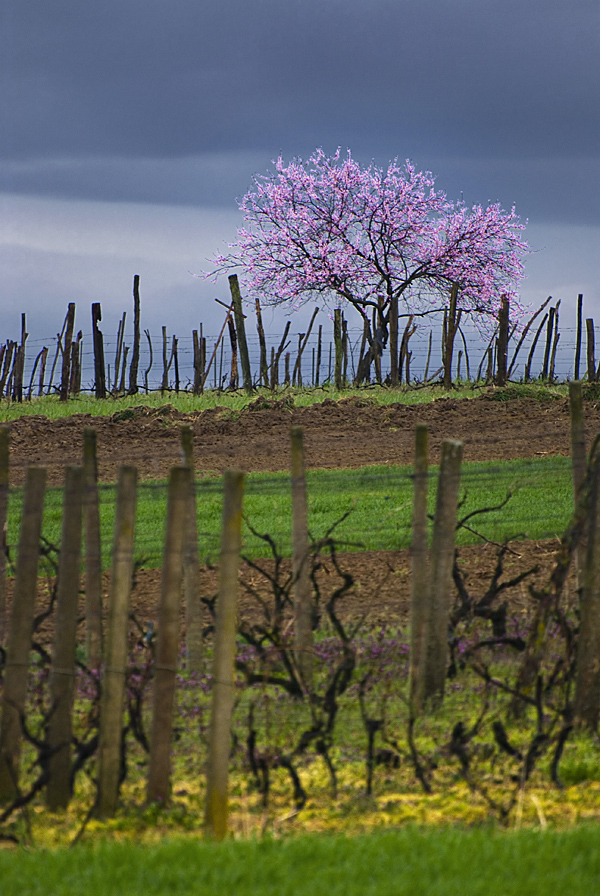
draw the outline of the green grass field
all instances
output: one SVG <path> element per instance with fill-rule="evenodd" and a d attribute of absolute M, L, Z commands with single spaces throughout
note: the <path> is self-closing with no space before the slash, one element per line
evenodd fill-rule
<path fill-rule="evenodd" d="M 409 828 L 357 837 L 331 836 L 301 836 L 278 841 L 270 839 L 215 844 L 194 840 L 174 840 L 150 848 L 109 842 L 73 850 L 0 853 L 0 890 L 4 896 L 174 896 L 178 894 L 209 896 L 353 896 L 531 896 L 593 896 L 600 891 L 600 854 L 597 828 L 586 826 L 563 832 L 526 831 L 503 833 L 487 829 L 469 830 L 452 828 L 428 829 Z"/>
<path fill-rule="evenodd" d="M 557 458 L 464 464 L 462 472 L 461 496 L 465 499 L 459 513 L 460 518 L 475 509 L 497 506 L 510 491 L 513 495 L 507 506 L 469 521 L 469 526 L 487 538 L 497 541 L 515 537 L 534 539 L 560 537 L 568 522 L 573 505 L 570 459 Z M 307 476 L 309 503 L 309 526 L 313 536 L 318 539 L 349 510 L 349 516 L 335 531 L 345 550 L 389 550 L 405 548 L 409 546 L 412 508 L 411 467 L 389 466 L 350 470 L 310 471 Z M 256 531 L 273 535 L 284 555 L 291 554 L 291 499 L 288 473 L 247 475 L 244 503 L 245 516 Z M 155 568 L 161 566 L 166 510 L 166 483 L 145 481 L 138 489 L 136 544 L 136 555 L 146 567 Z M 198 525 L 201 557 L 216 560 L 218 555 L 222 504 L 222 480 L 219 476 L 197 479 Z M 116 491 L 114 486 L 102 486 L 100 492 L 102 536 L 105 568 L 110 565 Z M 47 490 L 43 534 L 53 544 L 59 545 L 62 510 L 62 488 Z M 17 544 L 22 492 L 18 488 L 10 495 L 8 538 L 9 544 Z M 265 545 L 245 527 L 244 552 L 251 557 L 264 556 Z M 474 532 L 464 529 L 458 535 L 458 544 L 476 543 L 480 540 Z M 430 488 L 430 513 L 434 512 L 437 468 L 432 468 Z"/>

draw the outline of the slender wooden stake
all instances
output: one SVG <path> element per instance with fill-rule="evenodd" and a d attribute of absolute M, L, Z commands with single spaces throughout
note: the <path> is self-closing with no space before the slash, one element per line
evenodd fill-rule
<path fill-rule="evenodd" d="M 455 542 L 455 533 L 462 452 L 462 442 L 445 440 L 442 444 L 442 453 L 439 473 L 431 552 L 429 603 L 428 601 L 425 645 L 421 652 L 422 669 L 419 673 L 419 678 L 422 683 L 422 700 L 424 704 L 430 701 L 433 706 L 443 701 L 448 647 L 448 628 L 450 611 Z"/>
<path fill-rule="evenodd" d="M 122 361 L 121 374 L 119 382 L 118 390 L 120 394 L 124 394 L 125 390 L 125 384 L 127 365 L 127 359 L 129 351 L 129 346 L 125 345 L 123 349 L 123 357 Z"/>
<path fill-rule="evenodd" d="M 284 360 L 285 364 L 284 385 L 289 387 L 290 383 L 290 352 L 286 352 Z"/>
<path fill-rule="evenodd" d="M 175 385 L 175 393 L 179 395 L 180 385 L 179 365 L 178 358 L 178 339 L 173 335 L 172 348 L 172 356 L 174 365 Z"/>
<path fill-rule="evenodd" d="M 73 335 L 75 315 L 75 303 L 69 303 L 67 317 L 67 321 L 63 351 L 62 375 L 61 379 L 60 400 L 62 403 L 67 401 L 69 393 L 71 350 Z"/>
<path fill-rule="evenodd" d="M 343 387 L 342 374 L 343 353 L 342 342 L 341 313 L 341 309 L 337 308 L 334 311 L 334 332 L 335 354 L 335 370 L 334 377 L 336 390 L 341 391 Z"/>
<path fill-rule="evenodd" d="M 239 379 L 237 357 L 237 336 L 235 326 L 232 318 L 229 316 L 228 321 L 229 334 L 231 347 L 231 368 L 230 375 L 229 390 L 233 391 L 237 390 L 239 383 Z"/>
<path fill-rule="evenodd" d="M 38 570 L 39 553 L 46 475 L 45 468 L 29 466 L 27 470 L 23 502 L 17 563 L 4 678 L 3 699 L 0 718 L 0 805 L 12 801 L 18 792 L 19 771 L 22 735 L 21 718 L 25 709 Z"/>
<path fill-rule="evenodd" d="M 508 348 L 509 332 L 509 301 L 507 296 L 503 295 L 501 301 L 498 318 L 499 323 L 498 334 L 497 366 L 496 385 L 502 387 L 506 385 L 507 379 Z"/>
<path fill-rule="evenodd" d="M 244 474 L 238 471 L 226 471 L 224 479 L 224 494 L 219 583 L 215 628 L 212 701 L 208 743 L 206 807 L 205 821 L 207 835 L 221 841 L 226 835 L 228 823 L 228 771 L 231 735 L 231 722 L 234 699 L 234 670 L 239 561 L 240 556 Z"/>
<path fill-rule="evenodd" d="M 425 369 L 423 380 L 423 382 L 427 382 L 427 380 L 429 369 L 432 347 L 432 330 L 429 331 L 428 350 Z"/>
<path fill-rule="evenodd" d="M 179 641 L 181 592 L 185 535 L 188 527 L 188 513 L 191 482 L 191 469 L 187 467 L 176 467 L 171 469 L 169 477 L 165 544 L 162 571 L 156 654 L 151 741 L 146 801 L 166 803 L 170 798 L 171 782 L 172 722 Z"/>
<path fill-rule="evenodd" d="M 200 359 L 200 342 L 197 329 L 194 329 L 192 333 L 193 345 L 193 360 L 194 378 L 192 391 L 194 395 L 199 395 L 201 389 L 202 375 Z"/>
<path fill-rule="evenodd" d="M 342 385 L 345 390 L 348 384 L 347 374 L 348 362 L 348 335 L 347 322 L 342 313 Z"/>
<path fill-rule="evenodd" d="M 593 383 L 596 379 L 595 348 L 595 344 L 594 323 L 592 318 L 586 319 L 587 339 L 587 362 L 588 382 Z"/>
<path fill-rule="evenodd" d="M 0 647 L 6 647 L 8 634 L 7 625 L 6 590 L 7 528 L 8 495 L 9 489 L 10 434 L 10 428 L 3 424 L 0 428 Z"/>
<path fill-rule="evenodd" d="M 97 478 L 97 437 L 95 428 L 85 427 L 84 432 L 83 460 L 85 487 L 85 600 L 86 640 L 86 663 L 91 670 L 100 671 L 102 656 L 102 568 L 99 500 Z"/>
<path fill-rule="evenodd" d="M 592 485 L 587 548 L 585 561 L 584 584 L 580 596 L 580 624 L 576 664 L 576 682 L 574 704 L 576 723 L 593 733 L 597 731 L 600 718 L 600 530 L 600 474 L 596 468 Z"/>
<path fill-rule="evenodd" d="M 418 676 L 424 672 L 422 661 L 423 646 L 426 642 L 426 632 L 429 582 L 428 573 L 427 503 L 428 495 L 428 427 L 422 424 L 417 424 L 415 432 L 415 452 L 411 557 L 411 605 L 410 630 L 411 634 L 410 651 L 410 702 L 412 716 L 418 715 L 422 708 L 422 683 Z"/>
<path fill-rule="evenodd" d="M 134 338 L 129 380 L 129 394 L 137 394 L 138 390 L 137 380 L 138 374 L 140 350 L 140 307 L 139 284 L 139 275 L 135 274 L 133 282 L 134 316 Z"/>
<path fill-rule="evenodd" d="M 65 473 L 65 482 L 62 523 L 62 532 L 58 574 L 55 624 L 50 685 L 51 706 L 52 710 L 48 725 L 48 746 L 52 752 L 49 761 L 49 778 L 46 790 L 46 803 L 51 812 L 67 809 L 71 796 L 72 714 L 74 690 L 79 583 L 80 577 L 83 488 L 83 468 L 79 466 L 67 466 Z"/>
<path fill-rule="evenodd" d="M 100 303 L 93 303 L 91 311 L 92 315 L 93 344 L 94 350 L 95 388 L 95 397 L 101 399 L 106 398 L 106 380 L 103 335 L 97 324 L 102 320 L 101 307 Z M 51 373 L 49 389 L 52 381 L 52 375 Z"/>
<path fill-rule="evenodd" d="M 574 371 L 574 379 L 579 381 L 580 367 L 581 348 L 582 342 L 582 321 L 583 299 L 583 294 L 579 294 L 577 304 L 577 328 L 576 345 Z"/>
<path fill-rule="evenodd" d="M 130 592 L 132 578 L 136 499 L 137 471 L 135 467 L 121 466 L 118 474 L 117 497 L 109 603 L 109 616 L 100 712 L 100 727 L 98 761 L 98 788 L 96 811 L 100 817 L 110 817 L 115 814 L 118 802 L 121 758 L 123 703 L 126 671 Z"/>
<path fill-rule="evenodd" d="M 560 337 L 558 330 L 559 322 L 559 311 L 561 300 L 558 300 L 555 308 L 552 344 L 549 363 L 548 378 L 550 383 L 554 382 L 555 370 L 555 362 L 558 344 Z"/>
<path fill-rule="evenodd" d="M 392 387 L 397 387 L 401 379 L 401 361 L 399 364 L 398 341 L 398 299 L 397 295 L 393 295 L 390 301 L 389 318 L 389 338 L 390 360 L 390 381 Z"/>
<path fill-rule="evenodd" d="M 122 318 L 119 324 L 117 338 L 114 369 L 114 386 L 113 390 L 116 395 L 120 389 L 120 383 L 119 381 L 121 369 L 121 361 L 123 350 L 126 316 L 126 312 L 123 312 Z"/>
<path fill-rule="evenodd" d="M 151 338 L 149 330 L 145 328 L 144 333 L 147 339 L 149 348 L 149 364 L 144 373 L 144 378 L 146 395 L 149 392 L 148 377 L 153 364 L 153 350 Z"/>
<path fill-rule="evenodd" d="M 548 313 L 546 313 L 538 327 L 529 353 L 524 375 L 525 383 L 531 379 L 531 367 L 535 350 L 542 330 L 548 318 Z"/>
<path fill-rule="evenodd" d="M 41 359 L 39 379 L 38 388 L 38 397 L 43 396 L 45 371 L 46 367 L 48 351 L 47 347 L 43 347 L 41 354 Z"/>
<path fill-rule="evenodd" d="M 320 372 L 322 352 L 322 325 L 319 325 L 318 334 L 317 352 L 316 361 L 314 382 L 316 387 L 320 386 L 319 385 L 320 379 Z"/>
<path fill-rule="evenodd" d="M 305 334 L 301 332 L 298 336 L 298 353 L 296 363 L 294 367 L 292 378 L 292 385 L 302 387 L 302 382 L 301 360 L 302 356 L 302 340 Z"/>
<path fill-rule="evenodd" d="M 162 345 L 163 367 L 163 372 L 161 384 L 161 393 L 163 396 L 168 387 L 168 373 L 169 369 L 168 362 L 168 349 L 167 330 L 166 326 L 162 326 Z"/>
<path fill-rule="evenodd" d="M 585 475 L 587 465 L 582 385 L 581 381 L 571 381 L 569 385 L 569 395 L 571 430 L 572 481 L 575 507 L 577 506 L 580 491 Z M 584 583 L 584 573 L 585 543 L 579 543 L 576 548 L 576 556 L 577 588 L 580 594 Z"/>
<path fill-rule="evenodd" d="M 452 284 L 447 322 L 444 357 L 444 388 L 449 389 L 452 387 L 452 366 L 454 343 L 457 325 L 457 309 L 458 287 L 457 283 Z"/>
<path fill-rule="evenodd" d="M 256 298 L 255 303 L 258 337 L 259 337 L 260 353 L 260 378 L 265 389 L 269 387 L 269 374 L 267 362 L 267 354 L 266 343 L 261 311 L 260 302 L 258 298 Z"/>
<path fill-rule="evenodd" d="M 291 481 L 292 503 L 293 573 L 295 659 L 306 690 L 310 692 L 312 688 L 312 642 L 312 593 L 309 563 L 308 512 L 304 454 L 303 431 L 302 427 L 296 426 L 291 428 Z"/>
<path fill-rule="evenodd" d="M 287 321 L 284 333 L 274 358 L 271 364 L 271 389 L 273 392 L 279 384 L 279 364 L 281 356 L 283 352 L 289 343 L 286 341 L 289 331 L 291 325 L 291 321 Z"/>
<path fill-rule="evenodd" d="M 246 393 L 251 394 L 253 390 L 252 378 L 245 329 L 244 316 L 242 308 L 242 300 L 237 275 L 233 274 L 228 277 L 232 299 L 235 321 L 235 328 L 237 332 L 237 339 L 239 347 L 243 381 L 243 387 Z"/>
<path fill-rule="evenodd" d="M 542 380 L 545 381 L 548 379 L 550 354 L 551 348 L 552 338 L 554 327 L 554 319 L 556 312 L 556 307 L 550 307 L 548 314 L 548 320 L 546 336 L 546 343 L 543 362 L 542 373 Z"/>
<path fill-rule="evenodd" d="M 202 607 L 200 596 L 197 519 L 196 493 L 194 475 L 193 429 L 188 425 L 183 425 L 180 430 L 183 463 L 190 471 L 190 481 L 186 531 L 183 562 L 183 574 L 186 626 L 186 651 L 188 672 L 198 674 L 203 668 L 203 640 Z"/>
<path fill-rule="evenodd" d="M 271 359 L 270 368 L 271 376 L 270 387 L 273 392 L 276 387 L 278 379 L 278 372 L 275 368 L 275 349 L 272 345 L 271 350 Z"/>
<path fill-rule="evenodd" d="M 10 340 L 8 340 L 6 344 L 2 349 L 2 354 L 3 362 L 2 373 L 0 377 L 0 398 L 4 396 L 4 390 L 13 353 L 17 344 Z"/>

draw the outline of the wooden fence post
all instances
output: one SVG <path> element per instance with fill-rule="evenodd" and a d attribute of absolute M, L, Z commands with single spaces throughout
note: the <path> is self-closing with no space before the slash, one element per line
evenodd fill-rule
<path fill-rule="evenodd" d="M 58 573 L 56 610 L 50 683 L 51 711 L 48 726 L 48 744 L 52 752 L 49 761 L 49 778 L 46 790 L 46 803 L 51 812 L 67 808 L 71 795 L 72 711 L 74 692 L 76 641 L 81 554 L 82 507 L 83 499 L 83 468 L 79 466 L 67 466 L 65 473 L 61 542 Z"/>
<path fill-rule="evenodd" d="M 30 466 L 27 470 L 23 502 L 16 573 L 7 652 L 2 708 L 0 719 L 0 805 L 12 800 L 17 795 L 21 745 L 21 716 L 25 708 L 38 570 L 39 553 L 46 475 L 45 468 Z"/>
<path fill-rule="evenodd" d="M 86 426 L 83 433 L 84 438 L 83 455 L 85 490 L 85 598 L 86 664 L 91 670 L 99 671 L 102 659 L 102 564 L 99 502 L 97 478 L 97 444 L 96 429 Z"/>
<path fill-rule="evenodd" d="M 580 595 L 580 626 L 577 647 L 575 699 L 574 698 L 575 719 L 578 724 L 592 732 L 597 731 L 600 715 L 600 473 L 596 467 L 592 484 L 590 516 L 588 527 L 588 541 L 585 562 L 584 582 Z"/>
<path fill-rule="evenodd" d="M 498 333 L 497 364 L 496 385 L 502 387 L 506 385 L 507 377 L 508 350 L 509 332 L 509 301 L 507 296 L 503 295 L 501 301 L 498 318 L 499 324 Z"/>
<path fill-rule="evenodd" d="M 394 294 L 390 300 L 389 319 L 389 339 L 390 361 L 390 383 L 392 387 L 397 387 L 401 379 L 401 362 L 399 365 L 399 349 L 398 345 L 399 329 L 399 318 L 398 297 Z"/>
<path fill-rule="evenodd" d="M 157 638 L 150 754 L 147 789 L 147 801 L 166 803 L 170 797 L 171 783 L 172 720 L 179 642 L 181 589 L 182 580 L 184 545 L 188 528 L 188 515 L 191 481 L 191 470 L 188 466 L 171 468 L 169 477 L 165 544 L 163 560 Z"/>
<path fill-rule="evenodd" d="M 202 608 L 200 597 L 196 493 L 194 472 L 193 431 L 191 426 L 185 425 L 180 429 L 183 460 L 184 464 L 190 471 L 189 493 L 187 511 L 187 518 L 183 559 L 183 572 L 186 630 L 186 646 L 187 670 L 191 673 L 200 673 L 203 663 L 203 641 Z"/>
<path fill-rule="evenodd" d="M 293 573 L 295 659 L 304 685 L 309 692 L 312 688 L 312 673 L 313 669 L 312 654 L 312 591 L 309 566 L 308 513 L 304 455 L 303 428 L 295 425 L 291 430 L 291 481 L 292 503 Z"/>
<path fill-rule="evenodd" d="M 259 297 L 255 298 L 255 307 L 260 350 L 260 362 L 259 366 L 260 372 L 260 381 L 265 388 L 269 388 L 269 371 L 267 361 L 267 353 L 265 335 L 262 320 L 262 316 Z"/>
<path fill-rule="evenodd" d="M 71 355 L 75 316 L 75 303 L 68 303 L 67 321 L 63 351 L 62 374 L 61 378 L 60 399 L 61 402 L 66 402 L 69 394 Z"/>
<path fill-rule="evenodd" d="M 243 381 L 243 386 L 246 393 L 252 394 L 253 388 L 251 371 L 245 329 L 244 316 L 242 308 L 242 300 L 237 275 L 233 274 L 228 277 L 232 299 L 235 321 L 235 325 L 239 347 Z"/>
<path fill-rule="evenodd" d="M 576 345 L 574 368 L 574 379 L 579 381 L 580 375 L 580 365 L 582 336 L 582 321 L 583 299 L 583 294 L 579 294 L 577 304 Z"/>
<path fill-rule="evenodd" d="M 220 840 L 226 836 L 228 820 L 228 771 L 231 735 L 231 722 L 234 699 L 234 668 L 239 559 L 241 544 L 241 532 L 244 478 L 244 474 L 238 471 L 226 471 L 224 479 L 224 495 L 218 595 L 216 614 L 213 667 L 213 685 L 208 747 L 205 822 L 207 835 Z"/>
<path fill-rule="evenodd" d="M 443 700 L 446 670 L 448 630 L 455 545 L 455 533 L 462 450 L 462 443 L 457 441 L 444 441 L 439 472 L 431 551 L 430 581 L 425 643 L 420 656 L 424 667 L 418 677 L 422 683 L 422 703 L 431 701 L 434 706 Z"/>
<path fill-rule="evenodd" d="M 592 318 L 586 319 L 587 341 L 587 362 L 588 382 L 591 383 L 595 382 L 596 378 L 595 349 L 595 344 L 594 323 Z"/>
<path fill-rule="evenodd" d="M 117 498 L 109 604 L 109 614 L 100 713 L 100 732 L 98 758 L 99 770 L 96 810 L 99 817 L 109 817 L 115 814 L 118 800 L 121 754 L 123 704 L 126 674 L 130 592 L 133 567 L 133 557 L 136 499 L 137 471 L 135 467 L 121 466 L 118 473 Z"/>
<path fill-rule="evenodd" d="M 411 591 L 410 624 L 411 637 L 410 648 L 410 705 L 412 715 L 421 711 L 421 701 L 422 683 L 418 676 L 423 673 L 422 655 L 426 634 L 429 578 L 428 573 L 427 503 L 428 495 L 428 427 L 422 424 L 417 424 L 415 434 L 415 452 L 412 532 L 411 555 Z"/>
<path fill-rule="evenodd" d="M 101 308 L 101 304 L 97 302 L 92 304 L 91 308 L 93 339 L 94 359 L 95 381 L 95 397 L 99 399 L 106 399 L 106 377 L 103 335 L 97 324 L 102 320 Z M 49 384 L 51 385 L 52 376 Z"/>
<path fill-rule="evenodd" d="M 9 463 L 10 431 L 8 426 L 2 425 L 0 429 L 0 646 L 5 647 L 7 640 L 6 578 L 6 563 L 7 537 L 6 533 L 9 485 Z"/>
<path fill-rule="evenodd" d="M 569 385 L 569 394 L 571 434 L 572 477 L 575 508 L 577 504 L 581 487 L 585 476 L 587 463 L 586 453 L 582 385 L 581 381 L 571 381 Z M 577 589 L 581 592 L 584 582 L 584 576 L 585 540 L 576 546 L 576 555 Z"/>
<path fill-rule="evenodd" d="M 460 318 L 460 310 L 457 315 L 458 283 L 452 283 L 448 314 L 445 317 L 447 324 L 445 333 L 443 357 L 444 371 L 443 382 L 444 388 L 449 389 L 452 387 L 452 363 L 455 338 Z"/>
<path fill-rule="evenodd" d="M 334 331 L 335 357 L 334 382 L 336 391 L 341 391 L 343 386 L 342 377 L 343 352 L 342 339 L 341 310 L 336 308 L 334 311 Z"/>

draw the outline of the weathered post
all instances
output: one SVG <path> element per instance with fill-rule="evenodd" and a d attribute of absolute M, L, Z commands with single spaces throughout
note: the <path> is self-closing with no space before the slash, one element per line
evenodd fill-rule
<path fill-rule="evenodd" d="M 96 811 L 100 817 L 111 817 L 117 809 L 121 760 L 122 722 L 126 669 L 130 595 L 133 566 L 137 473 L 136 467 L 123 466 L 119 468 L 111 579 L 109 597 L 109 612 L 100 713 L 99 763 L 98 788 Z"/>
<path fill-rule="evenodd" d="M 75 314 L 75 303 L 69 303 L 68 307 L 67 320 L 63 350 L 63 357 L 60 396 L 60 402 L 67 402 L 69 393 L 71 354 L 71 348 L 73 337 Z"/>
<path fill-rule="evenodd" d="M 586 319 L 587 341 L 587 362 L 588 382 L 592 383 L 596 381 L 595 347 L 594 323 L 592 318 Z"/>
<path fill-rule="evenodd" d="M 390 358 L 390 382 L 392 387 L 397 387 L 401 378 L 401 362 L 399 363 L 398 339 L 399 321 L 398 297 L 394 294 L 390 300 L 389 319 L 389 336 Z"/>
<path fill-rule="evenodd" d="M 102 318 L 100 303 L 93 303 L 91 308 L 93 337 L 94 359 L 95 381 L 95 397 L 99 399 L 106 399 L 106 376 L 103 335 L 98 325 Z M 50 379 L 50 387 L 52 382 L 52 373 Z"/>
<path fill-rule="evenodd" d="M 205 822 L 207 835 L 220 840 L 226 836 L 228 820 L 228 772 L 234 692 L 234 668 L 239 559 L 240 553 L 244 474 L 238 471 L 226 471 L 224 479 L 224 495 L 218 597 L 217 602 L 214 645 L 212 702 L 208 744 L 207 783 Z"/>
<path fill-rule="evenodd" d="M 509 330 L 509 301 L 507 296 L 503 295 L 501 301 L 498 318 L 499 324 L 497 350 L 497 364 L 496 385 L 502 387 L 506 385 L 507 377 L 508 350 Z"/>
<path fill-rule="evenodd" d="M 58 574 L 56 611 L 50 684 L 51 705 L 52 709 L 48 725 L 48 745 L 51 751 L 49 762 L 49 778 L 46 790 L 46 801 L 50 812 L 66 809 L 71 797 L 72 711 L 74 692 L 77 623 L 81 552 L 82 507 L 84 486 L 83 479 L 83 468 L 79 466 L 67 466 L 65 473 L 61 544 Z"/>
<path fill-rule="evenodd" d="M 202 670 L 203 650 L 202 605 L 200 598 L 197 518 L 196 495 L 194 473 L 193 432 L 191 426 L 183 425 L 180 431 L 183 462 L 190 472 L 189 492 L 187 508 L 187 518 L 183 559 L 183 575 L 186 629 L 186 646 L 187 670 L 191 673 L 198 673 Z"/>
<path fill-rule="evenodd" d="M 138 390 L 137 380 L 138 374 L 140 350 L 140 307 L 139 284 L 139 275 L 135 274 L 133 282 L 134 318 L 134 338 L 129 380 L 129 395 L 137 394 Z"/>
<path fill-rule="evenodd" d="M 410 698 L 411 714 L 420 712 L 422 685 L 419 676 L 423 673 L 422 654 L 426 636 L 429 579 L 428 574 L 427 504 L 428 496 L 428 427 L 422 424 L 417 424 L 415 434 L 415 458 L 413 484 L 413 509 L 411 555 L 411 586 L 410 627 L 411 634 L 410 651 Z"/>
<path fill-rule="evenodd" d="M 342 337 L 341 310 L 337 307 L 334 311 L 334 333 L 335 355 L 335 364 L 334 375 L 335 389 L 340 392 L 343 386 L 342 375 L 343 354 Z"/>
<path fill-rule="evenodd" d="M 243 386 L 246 393 L 251 394 L 253 391 L 252 379 L 244 321 L 245 319 L 242 308 L 242 300 L 237 275 L 233 274 L 228 277 L 232 299 L 235 321 L 235 325 L 239 347 L 243 381 Z"/>
<path fill-rule="evenodd" d="M 302 427 L 296 426 L 291 428 L 291 481 L 292 503 L 293 573 L 294 618 L 295 622 L 294 634 L 296 663 L 305 687 L 309 692 L 312 688 L 312 593 L 309 566 L 308 513 L 304 453 L 303 432 Z"/>
<path fill-rule="evenodd" d="M 455 533 L 462 452 L 462 443 L 457 441 L 444 441 L 439 472 L 431 551 L 429 598 L 428 604 L 425 643 L 422 648 L 421 658 L 424 670 L 418 675 L 422 683 L 422 703 L 438 704 L 443 700 L 446 671 L 448 626 L 449 622 L 455 542 Z"/>
<path fill-rule="evenodd" d="M 591 487 L 591 503 L 583 586 L 580 593 L 580 627 L 577 648 L 576 683 L 574 705 L 576 723 L 592 732 L 597 730 L 600 717 L 600 474 L 596 466 Z"/>
<path fill-rule="evenodd" d="M 443 358 L 444 364 L 444 375 L 443 380 L 444 388 L 448 389 L 452 388 L 452 363 L 455 337 L 458 326 L 457 313 L 458 283 L 453 283 L 452 285 L 448 313 L 446 317 L 447 323 L 445 333 Z"/>
<path fill-rule="evenodd" d="M 84 430 L 83 462 L 85 489 L 85 578 L 86 664 L 92 670 L 99 670 L 102 658 L 102 566 L 100 520 L 97 475 L 97 444 L 96 429 L 87 426 Z"/>
<path fill-rule="evenodd" d="M 574 379 L 579 381 L 580 375 L 580 363 L 582 339 L 582 321 L 583 299 L 583 294 L 579 294 L 577 304 L 576 345 L 574 369 Z"/>
<path fill-rule="evenodd" d="M 267 360 L 267 354 L 266 343 L 259 298 L 255 298 L 255 305 L 260 351 L 260 380 L 265 388 L 269 388 L 269 376 Z"/>
<path fill-rule="evenodd" d="M 6 537 L 9 483 L 9 458 L 10 430 L 8 426 L 2 425 L 0 429 L 0 646 L 5 647 L 7 639 L 6 579 L 6 552 L 7 548 Z"/>
<path fill-rule="evenodd" d="M 587 463 L 586 453 L 582 385 L 581 381 L 571 381 L 569 385 L 570 419 L 571 423 L 571 440 L 572 474 L 574 501 L 575 506 L 577 506 L 581 486 L 585 477 Z M 576 552 L 577 589 L 582 589 L 584 581 L 584 563 L 585 553 L 584 542 L 577 545 Z"/>
<path fill-rule="evenodd" d="M 170 798 L 171 780 L 172 721 L 179 640 L 179 624 L 184 546 L 188 523 L 191 471 L 188 466 L 171 468 L 169 479 L 165 544 L 162 571 L 153 701 L 153 709 L 147 795 L 147 802 L 166 801 Z"/>
<path fill-rule="evenodd" d="M 37 581 L 41 529 L 46 478 L 46 469 L 32 466 L 27 469 L 23 502 L 16 573 L 9 633 L 0 725 L 0 805 L 14 799 L 18 791 L 18 785 L 21 745 L 21 717 L 25 706 Z"/>

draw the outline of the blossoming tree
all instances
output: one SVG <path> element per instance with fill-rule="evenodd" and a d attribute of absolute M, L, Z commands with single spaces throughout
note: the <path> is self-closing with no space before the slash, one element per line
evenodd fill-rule
<path fill-rule="evenodd" d="M 297 158 L 287 165 L 279 158 L 271 175 L 254 178 L 254 186 L 239 203 L 245 222 L 229 252 L 215 257 L 215 274 L 240 268 L 247 286 L 258 293 L 266 304 L 297 307 L 319 294 L 328 305 L 350 304 L 362 315 L 373 354 L 377 351 L 377 337 L 386 339 L 389 324 L 396 328 L 391 342 L 397 344 L 397 317 L 428 314 L 445 308 L 453 286 L 457 311 L 474 316 L 478 325 L 497 315 L 503 294 L 514 300 L 523 269 L 522 258 L 529 248 L 520 236 L 524 226 L 513 209 L 507 213 L 497 204 L 467 208 L 464 204 L 451 202 L 436 188 L 430 172 L 418 172 L 408 160 L 402 168 L 395 159 L 385 171 L 373 165 L 361 167 L 349 153 L 343 159 L 339 151 L 330 159 L 319 149 L 305 162 Z M 392 380 L 395 366 L 392 352 Z"/>

